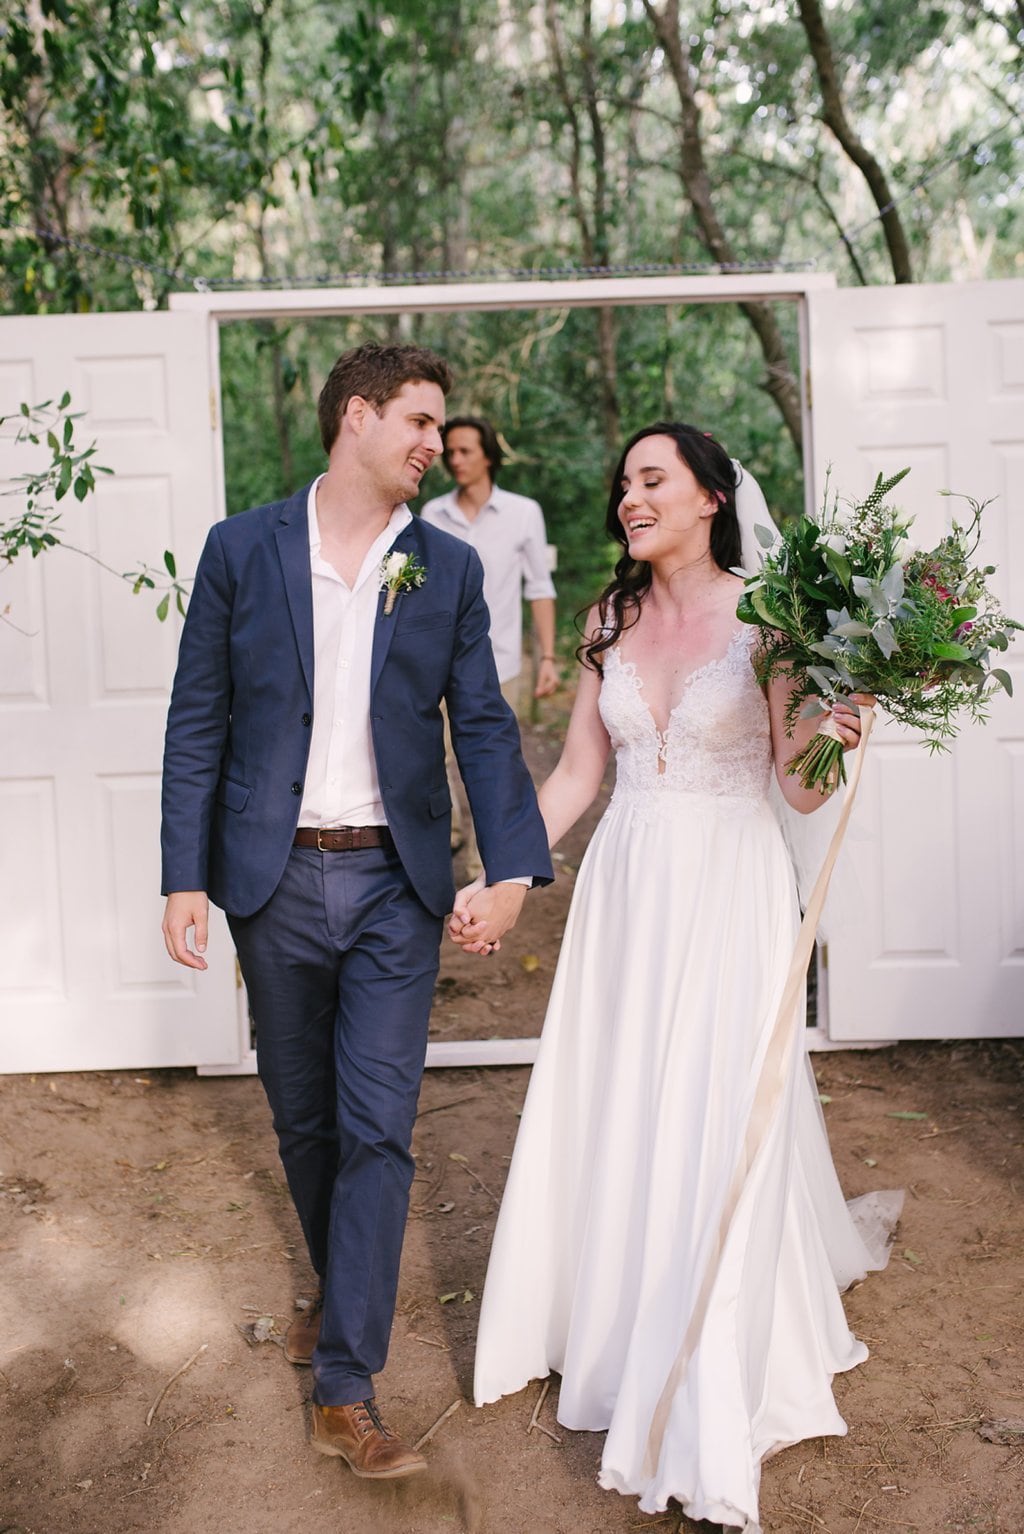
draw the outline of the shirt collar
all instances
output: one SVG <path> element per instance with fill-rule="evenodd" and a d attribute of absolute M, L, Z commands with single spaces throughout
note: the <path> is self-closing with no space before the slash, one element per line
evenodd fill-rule
<path fill-rule="evenodd" d="M 456 486 L 444 495 L 443 500 L 444 507 L 450 514 L 454 513 L 464 521 L 469 522 L 458 503 L 458 487 Z M 501 488 L 497 485 L 492 483 L 490 495 L 480 508 L 478 515 L 486 511 L 500 511 Z"/>
<path fill-rule="evenodd" d="M 412 514 L 407 505 L 403 503 L 395 507 L 385 528 L 373 547 L 374 551 L 384 538 L 383 551 L 388 550 L 401 532 L 412 520 Z M 321 480 L 325 477 L 322 473 L 310 485 L 307 500 L 307 519 L 310 554 L 311 560 L 319 555 L 321 543 L 318 521 L 316 513 L 316 493 Z"/>

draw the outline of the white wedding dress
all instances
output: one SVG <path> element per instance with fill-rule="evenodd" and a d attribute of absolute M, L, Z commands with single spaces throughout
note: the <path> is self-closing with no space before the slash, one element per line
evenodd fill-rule
<path fill-rule="evenodd" d="M 599 1483 L 639 1498 L 642 1512 L 661 1512 L 674 1497 L 690 1516 L 757 1533 L 760 1462 L 774 1450 L 804 1438 L 846 1432 L 830 1390 L 832 1376 L 863 1361 L 867 1350 L 848 1330 L 838 1291 L 885 1261 L 886 1232 L 880 1229 L 870 1250 L 842 1199 L 801 1038 L 787 1040 L 781 1070 L 762 1073 L 799 922 L 791 864 L 768 800 L 771 752 L 767 706 L 750 665 L 751 628 L 740 627 L 724 655 L 692 674 L 662 736 L 647 706 L 641 679 L 615 648 L 606 653 L 599 709 L 616 751 L 616 788 L 581 866 L 490 1257 L 476 1354 L 475 1399 L 480 1406 L 557 1370 L 561 1377 L 557 1419 L 569 1429 L 608 1430 Z M 884 1212 L 894 1220 L 901 1195 Z"/>

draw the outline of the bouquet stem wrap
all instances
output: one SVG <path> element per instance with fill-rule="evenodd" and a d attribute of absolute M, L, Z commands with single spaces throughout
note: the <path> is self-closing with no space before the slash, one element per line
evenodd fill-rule
<path fill-rule="evenodd" d="M 753 1099 L 744 1144 L 731 1180 L 720 1223 L 689 1323 L 679 1352 L 671 1367 L 653 1417 L 645 1455 L 645 1473 L 653 1474 L 659 1460 L 673 1398 L 681 1384 L 703 1326 L 707 1308 L 734 1215 L 750 1171 L 765 1142 L 779 1098 L 784 1089 L 790 1057 L 798 1036 L 799 1004 L 831 877 L 846 833 L 860 781 L 866 749 L 875 718 L 873 709 L 861 707 L 861 743 L 855 754 L 850 781 L 836 828 L 804 913 Z"/>
<path fill-rule="evenodd" d="M 821 723 L 811 741 L 787 763 L 787 773 L 798 776 L 803 787 L 816 789 L 823 795 L 829 794 L 846 782 L 843 741 L 830 713 Z M 866 711 L 861 709 L 862 722 Z"/>

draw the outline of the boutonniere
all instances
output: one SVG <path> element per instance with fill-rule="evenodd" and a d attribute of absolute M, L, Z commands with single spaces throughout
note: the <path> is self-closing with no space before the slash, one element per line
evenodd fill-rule
<path fill-rule="evenodd" d="M 391 614 L 398 594 L 420 587 L 426 578 L 427 572 L 419 563 L 414 554 L 395 551 L 385 557 L 380 568 L 380 589 L 387 593 L 383 610 L 386 617 Z"/>

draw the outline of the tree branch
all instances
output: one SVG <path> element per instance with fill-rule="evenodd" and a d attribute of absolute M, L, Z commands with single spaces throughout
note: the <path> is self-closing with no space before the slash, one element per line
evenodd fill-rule
<path fill-rule="evenodd" d="M 680 117 L 677 127 L 679 159 L 678 172 L 696 219 L 698 235 L 717 263 L 727 266 L 739 263 L 737 255 L 718 218 L 703 147 L 699 109 L 690 68 L 681 37 L 678 0 L 665 0 L 660 10 L 651 0 L 643 0 L 644 8 L 663 50 L 680 103 Z M 785 342 L 769 305 L 749 300 L 739 305 L 757 336 L 766 366 L 765 388 L 777 406 L 798 453 L 802 452 L 802 414 L 799 390 L 787 354 Z"/>
<path fill-rule="evenodd" d="M 878 210 L 896 283 L 911 283 L 913 275 L 909 246 L 900 216 L 893 205 L 895 198 L 882 166 L 863 142 L 848 119 L 837 74 L 833 52 L 819 0 L 798 0 L 798 8 L 822 92 L 822 116 L 843 150 L 864 176 Z"/>

